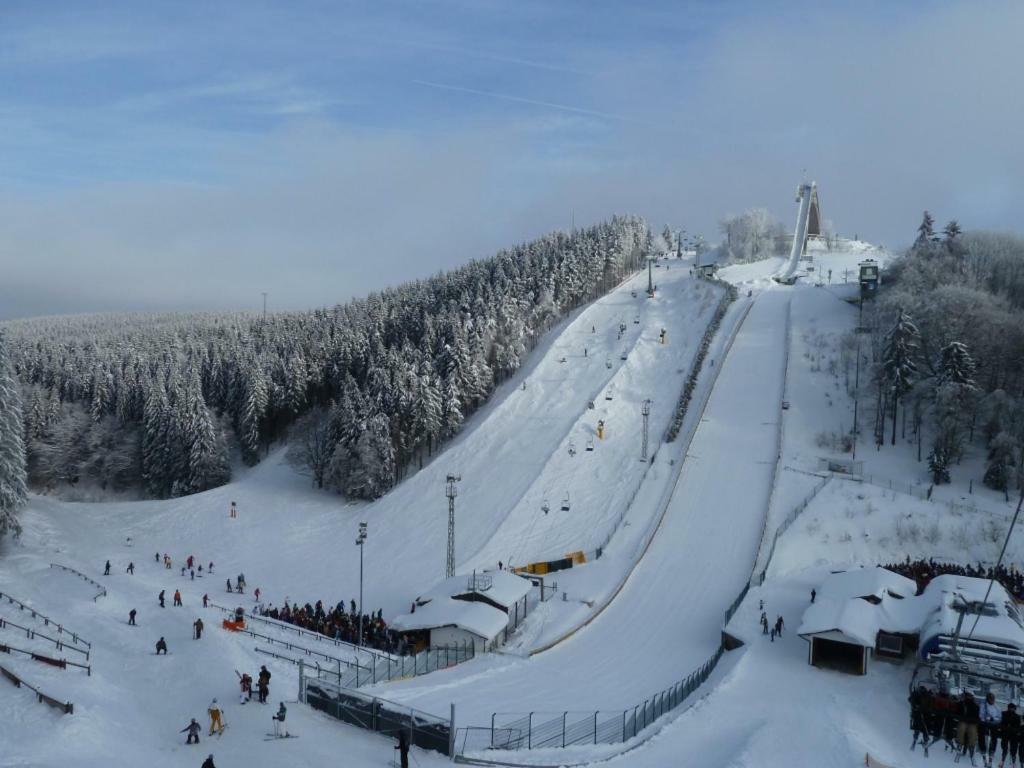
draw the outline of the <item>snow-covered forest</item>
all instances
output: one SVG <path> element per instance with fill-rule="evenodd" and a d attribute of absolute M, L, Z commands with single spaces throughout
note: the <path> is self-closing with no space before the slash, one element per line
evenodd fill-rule
<path fill-rule="evenodd" d="M 913 247 L 888 267 L 876 306 L 866 305 L 864 321 L 873 334 L 874 376 L 871 385 L 876 402 L 875 434 L 878 444 L 889 444 L 910 434 L 918 442 L 918 459 L 927 460 L 934 483 L 946 483 L 967 446 L 981 439 L 988 453 L 983 482 L 990 487 L 1005 492 L 1024 483 L 1024 238 L 987 232 L 963 233 L 955 220 L 937 234 L 931 216 L 926 211 Z M 844 342 L 844 354 L 851 363 L 856 338 Z"/>
<path fill-rule="evenodd" d="M 5 322 L 9 360 L 20 383 L 29 481 L 39 491 L 81 482 L 114 491 L 138 488 L 159 499 L 198 492 L 228 482 L 233 449 L 249 464 L 257 463 L 271 441 L 289 438 L 291 459 L 320 487 L 329 487 L 355 498 L 377 498 L 458 431 L 463 422 L 520 363 L 542 333 L 566 313 L 598 296 L 641 265 L 652 243 L 648 227 L 640 217 L 622 217 L 571 234 L 555 233 L 457 269 L 327 309 L 260 316 L 237 314 L 94 315 Z"/>

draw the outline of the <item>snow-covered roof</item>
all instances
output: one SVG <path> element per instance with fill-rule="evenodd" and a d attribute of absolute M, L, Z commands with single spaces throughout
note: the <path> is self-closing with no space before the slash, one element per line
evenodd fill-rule
<path fill-rule="evenodd" d="M 930 581 L 922 597 L 927 600 L 932 609 L 921 629 L 922 648 L 932 639 L 940 635 L 954 635 L 960 612 L 954 609 L 954 604 L 984 600 L 990 581 L 986 579 L 947 574 L 936 577 Z M 961 633 L 965 638 L 969 633 L 972 639 L 1008 645 L 1024 650 L 1024 627 L 1015 602 L 1002 585 L 996 581 L 992 585 L 987 602 L 987 608 L 981 614 L 969 613 L 965 615 Z"/>
<path fill-rule="evenodd" d="M 421 605 L 433 600 L 467 595 L 474 592 L 492 602 L 505 608 L 509 608 L 528 594 L 533 586 L 532 582 L 508 571 L 496 571 L 478 572 L 471 574 L 456 575 L 439 583 L 417 599 L 417 604 Z"/>
<path fill-rule="evenodd" d="M 873 647 L 879 630 L 897 633 L 919 633 L 922 650 L 940 635 L 954 635 L 960 614 L 953 606 L 964 601 L 983 601 L 990 580 L 953 575 L 943 575 L 933 579 L 921 596 L 915 596 L 916 584 L 911 580 L 881 568 L 864 568 L 833 574 L 819 587 L 816 602 L 805 611 L 798 634 L 803 637 L 838 632 L 850 642 Z M 994 583 L 987 602 L 989 607 L 979 615 L 971 612 L 965 616 L 962 633 L 965 637 L 973 629 L 972 639 L 1012 646 L 1024 650 L 1024 626 L 1014 601 L 1000 584 Z"/>
<path fill-rule="evenodd" d="M 452 626 L 462 629 L 489 641 L 497 637 L 507 624 L 509 616 L 501 610 L 483 602 L 472 602 L 450 599 L 433 600 L 416 609 L 415 613 L 405 614 L 394 619 L 391 624 L 392 628 L 402 631 L 424 630 Z"/>
<path fill-rule="evenodd" d="M 474 593 L 503 608 L 509 608 L 526 596 L 533 586 L 530 581 L 507 571 L 489 571 L 454 576 L 439 583 L 426 593 L 417 598 L 415 612 L 399 616 L 391 622 L 391 626 L 400 631 L 420 630 L 450 626 L 455 626 L 489 640 L 494 638 L 508 625 L 509 617 L 507 611 L 479 600 L 469 600 L 464 598 Z"/>
<path fill-rule="evenodd" d="M 797 634 L 804 637 L 831 632 L 839 632 L 850 641 L 865 646 L 874 647 L 878 631 L 899 632 L 918 632 L 927 612 L 927 606 L 915 598 L 916 586 L 914 581 L 880 567 L 856 569 L 833 574 L 819 587 L 816 601 L 805 612 Z"/>

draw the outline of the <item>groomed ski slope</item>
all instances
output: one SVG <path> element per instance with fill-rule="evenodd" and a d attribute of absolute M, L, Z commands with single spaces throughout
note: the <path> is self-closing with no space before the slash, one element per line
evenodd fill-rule
<path fill-rule="evenodd" d="M 353 765 L 380 764 L 392 755 L 387 741 L 326 719 L 304 707 L 292 706 L 289 714 L 301 739 L 267 745 L 261 739 L 270 728 L 270 707 L 238 705 L 236 669 L 254 674 L 262 662 L 272 669 L 271 704 L 296 698 L 296 667 L 253 652 L 256 640 L 220 630 L 221 612 L 200 607 L 204 591 L 218 603 L 250 605 L 257 585 L 268 602 L 358 598 L 358 557 L 353 541 L 359 519 L 371 522 L 366 550 L 366 608 L 382 607 L 389 618 L 442 575 L 446 509 L 443 476 L 452 470 L 463 474 L 459 504 L 459 560 L 465 564 L 485 542 L 519 539 L 542 513 L 526 502 L 531 514 L 509 517 L 552 462 L 580 462 L 591 497 L 573 495 L 573 512 L 543 534 L 551 541 L 587 541 L 605 534 L 621 500 L 619 487 L 640 479 L 645 467 L 639 460 L 639 401 L 652 396 L 651 451 L 659 442 L 721 288 L 690 280 L 685 263 L 657 269 L 658 296 L 645 298 L 646 276 L 639 276 L 578 313 L 542 344 L 520 376 L 502 387 L 456 442 L 423 471 L 374 505 L 345 505 L 337 496 L 312 489 L 275 455 L 225 488 L 166 502 L 70 504 L 35 496 L 22 516 L 26 531 L 20 542 L 3 541 L 0 559 L 0 587 L 77 630 L 93 642 L 91 677 L 12 657 L 1 660 L 48 693 L 75 703 L 75 715 L 63 717 L 35 702 L 30 694 L 0 681 L 0 739 L 14 765 L 41 766 L 135 764 L 170 766 L 198 764 L 211 748 L 204 735 L 202 747 L 185 747 L 181 730 L 193 716 L 206 725 L 206 707 L 215 695 L 224 707 L 229 730 L 213 744 L 217 765 L 324 765 L 344 754 Z M 76 577 L 49 568 L 50 561 L 74 566 L 107 585 L 109 595 L 94 602 Z M 217 563 L 215 576 L 192 581 L 178 570 L 186 554 Z M 609 440 L 585 453 L 585 431 L 600 416 L 609 424 Z M 241 598 L 224 593 L 224 579 L 246 573 L 250 592 Z M 612 379 L 620 386 L 614 400 L 588 410 Z M 172 655 L 157 658 L 152 650 L 158 637 L 166 637 Z M 200 615 L 207 625 L 203 640 L 192 640 L 192 622 Z M 172 554 L 175 568 L 169 571 L 153 561 L 155 552 Z M 268 762 L 267 750 L 286 750 L 290 756 L 281 763 Z M 171 607 L 171 595 L 180 587 L 185 607 Z M 127 613 L 137 607 L 139 627 L 127 627 Z M 577 440 L 577 455 L 571 458 L 563 448 L 569 439 Z M 226 515 L 230 500 L 238 501 L 239 519 Z M 160 609 L 155 596 L 165 588 L 168 608 Z M 104 560 L 112 560 L 112 576 L 101 577 Z M 668 345 L 656 340 L 662 326 L 668 330 Z M 137 565 L 134 577 L 123 573 L 129 560 Z M 420 765 L 441 761 L 419 752 Z M 617 339 L 619 322 L 628 326 L 622 340 Z M 571 467 L 556 470 L 572 479 Z"/>
<path fill-rule="evenodd" d="M 719 376 L 689 450 L 663 522 L 648 551 L 616 599 L 596 620 L 550 651 L 525 659 L 495 656 L 420 679 L 379 687 L 381 694 L 429 711 L 445 711 L 454 700 L 458 725 L 488 725 L 490 712 L 557 712 L 561 710 L 625 709 L 681 678 L 705 661 L 719 645 L 722 614 L 746 582 L 759 544 L 777 456 L 789 290 L 779 288 L 759 295 L 741 328 Z"/>

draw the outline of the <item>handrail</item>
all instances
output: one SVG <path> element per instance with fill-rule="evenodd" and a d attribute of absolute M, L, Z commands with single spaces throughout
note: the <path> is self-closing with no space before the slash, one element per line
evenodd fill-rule
<path fill-rule="evenodd" d="M 347 667 L 367 670 L 368 668 L 355 662 L 351 662 L 322 652 L 316 651 L 275 638 L 270 637 L 245 628 L 240 628 L 232 631 L 242 632 L 255 638 L 269 643 L 272 645 L 277 644 L 282 645 L 289 650 L 295 650 L 300 651 L 308 655 L 320 657 L 327 661 L 343 664 Z"/>
<path fill-rule="evenodd" d="M 85 669 L 88 676 L 91 676 L 91 666 L 69 661 L 65 659 L 57 659 L 39 654 L 35 652 L 0 643 L 0 652 L 10 653 L 15 652 L 31 657 L 34 660 L 63 669 L 65 669 L 69 666 Z"/>
<path fill-rule="evenodd" d="M 44 703 L 61 710 L 65 714 L 74 714 L 74 705 L 70 702 L 62 702 L 46 694 L 17 675 L 1 665 L 0 666 L 0 675 L 7 678 L 17 687 L 26 687 L 35 693 L 39 702 Z"/>
<path fill-rule="evenodd" d="M 58 634 L 62 634 L 66 632 L 72 635 L 73 642 L 83 644 L 91 649 L 91 643 L 87 641 L 75 632 L 65 628 L 55 620 L 46 616 L 32 607 L 15 598 L 8 593 L 0 592 L 0 599 L 7 599 L 8 603 L 18 605 L 21 610 L 26 610 L 30 612 L 33 618 L 41 618 L 46 626 L 52 624 L 57 627 Z"/>
<path fill-rule="evenodd" d="M 74 574 L 76 575 L 100 589 L 100 592 L 92 598 L 95 602 L 99 597 L 108 595 L 105 587 L 83 573 L 73 568 L 55 563 L 50 563 L 51 568 L 56 567 Z"/>
<path fill-rule="evenodd" d="M 42 638 L 54 644 L 57 650 L 71 650 L 84 655 L 87 661 L 89 659 L 90 651 L 85 649 L 81 649 L 65 643 L 58 639 L 52 638 L 45 634 L 31 628 L 22 626 L 0 616 L 0 629 L 9 626 L 26 632 L 26 637 L 29 639 Z"/>
<path fill-rule="evenodd" d="M 310 636 L 320 642 L 328 642 L 338 647 L 345 647 L 357 652 L 376 657 L 381 660 L 392 659 L 394 655 L 363 646 L 336 639 L 322 633 L 317 632 L 280 620 L 274 619 L 257 614 L 250 614 L 245 614 L 246 620 L 258 621 L 280 629 L 295 632 L 300 635 Z M 235 610 L 214 603 L 210 600 L 209 605 L 231 615 L 235 615 Z"/>

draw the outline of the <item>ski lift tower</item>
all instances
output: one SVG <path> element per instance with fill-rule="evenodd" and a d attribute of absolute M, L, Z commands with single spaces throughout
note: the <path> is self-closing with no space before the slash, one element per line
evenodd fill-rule
<path fill-rule="evenodd" d="M 641 460 L 645 461 L 647 460 L 649 436 L 649 420 L 651 401 L 650 399 L 645 399 L 642 404 L 641 412 L 643 420 L 642 441 Z"/>
<path fill-rule="evenodd" d="M 461 481 L 461 476 L 449 474 L 446 478 L 446 496 L 448 499 L 448 529 L 447 546 L 446 569 L 446 578 L 450 578 L 454 576 L 455 566 L 455 555 L 454 551 L 455 533 L 455 499 L 457 495 L 457 487 L 456 483 Z"/>

